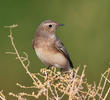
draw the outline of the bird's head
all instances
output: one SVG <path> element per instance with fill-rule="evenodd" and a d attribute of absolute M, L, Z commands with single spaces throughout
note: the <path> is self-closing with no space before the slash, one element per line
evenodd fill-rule
<path fill-rule="evenodd" d="M 42 22 L 38 28 L 39 31 L 41 31 L 51 34 L 55 34 L 56 30 L 59 26 L 63 26 L 65 24 L 60 24 L 55 21 L 51 20 L 46 20 Z"/>

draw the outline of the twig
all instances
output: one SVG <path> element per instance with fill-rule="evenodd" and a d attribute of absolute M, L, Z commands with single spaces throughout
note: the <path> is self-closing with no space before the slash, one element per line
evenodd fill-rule
<path fill-rule="evenodd" d="M 22 59 L 21 60 L 21 56 L 20 56 L 18 51 L 16 47 L 14 42 L 13 37 L 12 29 L 18 26 L 19 25 L 14 25 L 10 26 L 5 26 L 5 28 L 9 28 L 10 30 L 9 38 L 10 38 L 12 46 L 15 52 L 14 55 L 16 52 L 16 55 L 18 59 L 26 71 L 26 73 L 30 76 L 34 83 L 36 83 L 35 79 L 33 77 L 29 71 L 28 68 L 29 64 L 26 65 L 24 63 Z M 23 54 L 28 55 L 26 53 Z M 29 61 L 27 62 L 29 63 Z"/>
<path fill-rule="evenodd" d="M 6 100 L 6 98 L 3 93 L 3 90 L 1 90 L 0 93 L 0 99 L 2 100 Z"/>

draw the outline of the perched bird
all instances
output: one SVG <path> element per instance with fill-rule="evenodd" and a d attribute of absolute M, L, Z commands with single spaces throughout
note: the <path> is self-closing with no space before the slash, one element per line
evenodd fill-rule
<path fill-rule="evenodd" d="M 60 68 L 61 68 L 61 70 L 67 71 L 72 68 L 73 68 L 73 65 L 69 55 L 63 44 L 60 40 L 56 35 L 56 30 L 58 27 L 63 25 L 64 24 L 59 24 L 55 21 L 51 20 L 45 20 L 47 21 L 43 21 L 38 27 L 33 41 L 33 47 L 37 55 L 44 64 L 49 67 L 54 66 Z"/>

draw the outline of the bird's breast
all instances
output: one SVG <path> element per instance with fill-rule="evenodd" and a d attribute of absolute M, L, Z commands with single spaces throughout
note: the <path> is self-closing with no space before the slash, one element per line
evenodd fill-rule
<path fill-rule="evenodd" d="M 55 66 L 58 67 L 55 65 L 61 66 L 59 67 L 67 66 L 68 62 L 64 55 L 62 53 L 58 52 L 57 53 L 54 49 L 50 48 L 51 49 L 47 48 L 49 49 L 45 48 L 35 48 L 36 53 L 37 55 L 43 63 Z"/>

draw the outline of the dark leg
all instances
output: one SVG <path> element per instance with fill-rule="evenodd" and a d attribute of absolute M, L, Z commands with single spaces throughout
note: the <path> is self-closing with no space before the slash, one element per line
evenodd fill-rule
<path fill-rule="evenodd" d="M 50 66 L 48 66 L 47 69 L 50 69 Z"/>
<path fill-rule="evenodd" d="M 50 65 L 46 68 L 49 69 L 53 66 L 51 65 Z"/>
<path fill-rule="evenodd" d="M 60 71 L 63 72 L 63 68 L 60 68 Z"/>

